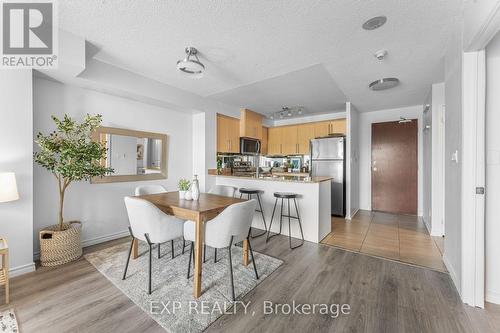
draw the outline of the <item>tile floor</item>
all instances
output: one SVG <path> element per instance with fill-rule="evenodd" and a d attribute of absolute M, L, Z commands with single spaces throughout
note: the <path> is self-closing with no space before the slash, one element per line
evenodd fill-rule
<path fill-rule="evenodd" d="M 332 232 L 321 243 L 326 244 L 379 257 L 391 259 L 426 267 L 441 271 L 446 271 L 442 258 L 442 250 L 444 243 L 443 237 L 431 237 L 420 217 L 365 211 L 359 211 L 354 218 L 350 221 L 339 218 L 332 218 Z"/>

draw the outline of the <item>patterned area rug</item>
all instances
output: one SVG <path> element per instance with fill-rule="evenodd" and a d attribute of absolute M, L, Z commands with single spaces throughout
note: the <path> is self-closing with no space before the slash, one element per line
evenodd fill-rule
<path fill-rule="evenodd" d="M 0 332 L 5 333 L 19 333 L 17 321 L 13 308 L 8 310 L 0 312 Z"/>
<path fill-rule="evenodd" d="M 161 258 L 157 259 L 157 249 L 153 248 L 153 262 L 152 295 L 147 295 L 148 262 L 147 245 L 141 242 L 139 246 L 139 258 L 130 262 L 126 280 L 121 280 L 129 247 L 129 243 L 118 245 L 85 255 L 86 259 L 102 274 L 123 292 L 128 297 L 167 331 L 172 333 L 181 332 L 201 332 L 214 321 L 228 310 L 236 311 L 237 307 L 243 312 L 243 305 L 238 303 L 241 298 L 260 283 L 281 265 L 283 261 L 260 253 L 254 252 L 259 277 L 256 281 L 251 262 L 247 267 L 242 265 L 242 249 L 236 246 L 232 247 L 232 256 L 235 292 L 237 304 L 232 308 L 229 274 L 228 255 L 227 250 L 218 250 L 217 263 L 213 262 L 213 249 L 207 248 L 207 262 L 203 265 L 202 282 L 202 296 L 195 301 L 192 295 L 193 285 L 193 278 L 187 279 L 187 271 L 189 256 L 189 247 L 186 247 L 185 255 L 181 254 L 182 240 L 176 240 L 175 259 L 171 258 L 170 243 L 161 245 Z"/>

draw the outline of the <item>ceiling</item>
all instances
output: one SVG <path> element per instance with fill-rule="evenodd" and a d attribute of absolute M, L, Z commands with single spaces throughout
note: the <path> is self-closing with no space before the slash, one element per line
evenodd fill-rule
<path fill-rule="evenodd" d="M 423 103 L 431 83 L 443 81 L 443 57 L 446 43 L 455 18 L 460 14 L 460 0 L 339 0 L 335 1 L 315 0 L 227 0 L 223 1 L 185 0 L 156 1 L 90 0 L 66 0 L 59 2 L 59 27 L 84 37 L 99 48 L 93 56 L 98 59 L 202 96 L 207 96 L 237 107 L 245 106 L 262 113 L 277 111 L 284 105 L 303 105 L 308 113 L 320 113 L 335 110 L 346 101 L 351 101 L 359 111 L 370 111 Z M 195 46 L 200 52 L 200 59 L 207 68 L 204 78 L 197 80 L 186 77 L 175 68 L 176 61 L 184 57 L 185 46 Z M 393 90 L 374 92 L 366 88 L 371 81 L 387 76 L 395 76 L 401 79 L 401 85 Z M 361 29 L 362 22 L 376 15 L 388 16 L 387 24 L 373 32 Z M 372 56 L 378 49 L 387 49 L 389 53 L 385 61 L 380 62 Z"/>

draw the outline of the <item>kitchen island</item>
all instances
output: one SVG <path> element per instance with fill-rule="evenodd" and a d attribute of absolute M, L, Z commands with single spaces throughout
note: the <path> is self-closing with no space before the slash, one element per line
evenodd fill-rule
<path fill-rule="evenodd" d="M 217 185 L 221 185 L 232 186 L 238 188 L 249 188 L 261 190 L 261 200 L 268 229 L 275 201 L 274 192 L 290 192 L 298 194 L 297 201 L 305 240 L 310 242 L 319 243 L 331 230 L 331 177 L 277 176 L 246 176 L 214 175 Z M 271 232 L 279 232 L 280 223 L 279 223 L 281 204 L 279 199 L 274 216 Z M 252 224 L 252 227 L 263 230 L 264 226 L 260 212 L 255 212 Z M 298 223 L 295 219 L 291 220 L 291 235 L 296 238 L 300 238 L 300 231 Z M 288 235 L 288 218 L 283 217 L 282 235 Z M 288 215 L 288 211 L 287 200 L 284 200 L 283 211 L 283 215 Z M 293 201 L 290 207 L 292 216 L 296 216 Z"/>

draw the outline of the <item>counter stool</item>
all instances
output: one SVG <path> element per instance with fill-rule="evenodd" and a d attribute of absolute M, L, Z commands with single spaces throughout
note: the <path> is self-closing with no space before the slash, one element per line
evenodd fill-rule
<path fill-rule="evenodd" d="M 270 223 L 270 226 L 267 235 L 266 241 L 267 243 L 271 237 L 281 234 L 282 228 L 282 223 L 283 217 L 288 217 L 289 231 L 289 245 L 292 250 L 301 246 L 304 244 L 304 237 L 296 199 L 298 195 L 294 193 L 282 192 L 275 192 L 274 197 L 276 198 Z M 302 239 L 301 245 L 292 246 L 291 235 L 291 218 L 299 220 L 298 221 Z M 270 235 L 273 219 L 276 207 L 279 199 L 281 199 L 281 207 L 280 222 L 280 226 L 279 233 L 277 234 Z M 293 199 L 296 211 L 296 216 L 291 216 L 290 207 L 290 200 Z M 288 202 L 288 214 L 283 216 L 283 202 L 286 198 Z"/>
<path fill-rule="evenodd" d="M 257 199 L 259 205 L 259 209 L 256 209 L 256 211 L 261 213 L 262 218 L 264 225 L 264 231 L 256 235 L 252 235 L 251 228 L 250 229 L 250 237 L 255 238 L 263 235 L 266 234 L 267 226 L 261 202 L 260 195 L 261 191 L 256 189 L 246 188 L 240 188 L 239 190 L 240 194 L 240 198 L 242 198 L 244 193 L 245 194 L 247 195 L 247 199 L 250 200 L 252 199 L 252 195 L 255 195 Z"/>

